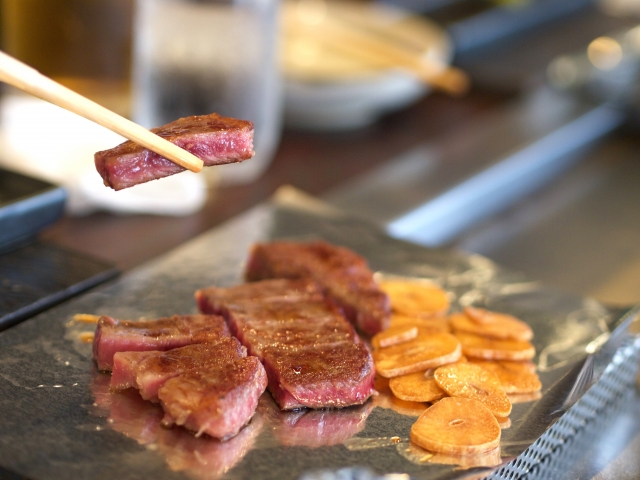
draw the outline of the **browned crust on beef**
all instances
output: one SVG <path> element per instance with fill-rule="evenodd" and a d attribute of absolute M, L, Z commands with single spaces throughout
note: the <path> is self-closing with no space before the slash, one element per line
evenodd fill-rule
<path fill-rule="evenodd" d="M 387 296 L 378 286 L 373 279 L 373 274 L 364 258 L 349 249 L 322 241 L 304 243 L 288 241 L 275 241 L 253 245 L 245 273 L 246 280 L 254 281 L 272 278 L 311 278 L 321 285 L 326 295 L 342 309 L 346 317 L 362 332 L 371 335 L 383 330 L 388 326 L 390 311 L 390 302 Z"/>
<path fill-rule="evenodd" d="M 373 380 L 375 371 L 370 353 L 362 343 L 352 326 L 335 306 L 325 300 L 320 293 L 319 287 L 312 279 L 272 279 L 226 288 L 212 287 L 195 292 L 201 312 L 215 312 L 225 317 L 231 330 L 252 354 L 263 360 L 269 379 L 269 389 L 282 409 L 341 407 L 360 404 L 366 401 L 373 392 Z"/>
<path fill-rule="evenodd" d="M 218 114 L 214 113 L 209 115 L 204 115 L 184 117 L 159 127 L 150 129 L 150 131 L 167 140 L 172 142 L 186 135 L 190 135 L 228 131 L 236 130 L 239 131 L 249 131 L 253 130 L 253 126 L 252 122 L 237 119 L 229 117 L 223 117 Z M 107 156 L 113 156 L 126 155 L 147 150 L 146 148 L 132 141 L 126 141 L 121 144 L 111 149 L 103 151 L 97 152 L 96 155 Z"/>

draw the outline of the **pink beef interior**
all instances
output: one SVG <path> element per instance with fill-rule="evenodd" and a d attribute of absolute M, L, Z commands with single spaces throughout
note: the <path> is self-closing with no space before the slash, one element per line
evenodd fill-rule
<path fill-rule="evenodd" d="M 222 338 L 217 344 L 196 344 L 174 349 L 164 352 L 153 352 L 142 355 L 138 352 L 119 352 L 115 354 L 111 388 L 117 390 L 131 386 L 138 389 L 145 400 L 158 401 L 157 394 L 158 390 L 168 379 L 186 372 L 195 371 L 199 369 L 215 368 L 222 363 L 229 363 L 246 356 L 246 351 L 234 337 Z"/>
<path fill-rule="evenodd" d="M 158 354 L 161 352 L 153 351 L 149 351 L 141 352 L 132 351 L 128 352 L 117 352 L 113 357 L 113 366 L 110 386 L 112 390 L 124 390 L 130 388 L 138 388 L 137 383 L 137 371 L 140 364 L 147 358 Z"/>
<path fill-rule="evenodd" d="M 93 344 L 93 355 L 99 370 L 108 371 L 112 369 L 114 354 L 118 352 L 127 352 L 156 350 L 164 351 L 194 343 L 215 343 L 221 338 L 230 336 L 229 331 L 223 318 L 218 316 L 210 315 L 175 315 L 171 317 L 145 321 L 120 321 L 107 316 L 101 317 L 97 326 Z"/>
<path fill-rule="evenodd" d="M 193 116 L 180 119 L 163 126 L 150 130 L 158 135 L 193 154 L 203 160 L 205 166 L 211 166 L 239 162 L 249 159 L 253 156 L 253 126 L 251 122 L 224 117 L 214 113 L 210 115 Z M 106 186 L 119 190 L 184 171 L 184 168 L 133 142 L 128 141 L 109 150 L 97 152 L 94 157 L 96 168 Z"/>

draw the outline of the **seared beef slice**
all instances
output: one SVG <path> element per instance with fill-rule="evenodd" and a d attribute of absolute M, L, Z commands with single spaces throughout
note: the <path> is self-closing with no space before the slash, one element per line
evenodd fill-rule
<path fill-rule="evenodd" d="M 276 241 L 271 243 L 257 244 L 252 248 L 245 275 L 248 281 L 253 281 L 272 278 L 311 278 L 321 285 L 327 296 L 341 308 L 346 316 L 361 332 L 371 335 L 383 330 L 388 326 L 390 311 L 390 303 L 386 294 L 379 289 L 365 260 L 351 250 L 321 241 L 306 243 Z"/>
<path fill-rule="evenodd" d="M 216 366 L 222 363 L 229 363 L 235 360 L 246 356 L 246 350 L 234 337 L 227 337 L 214 344 L 192 345 L 163 352 L 156 351 L 146 352 L 119 352 L 115 354 L 110 387 L 114 390 L 121 390 L 132 387 L 138 389 L 142 397 L 146 400 L 158 402 L 158 389 L 170 378 L 201 367 L 205 369 Z"/>
<path fill-rule="evenodd" d="M 160 402 L 165 413 L 163 423 L 168 426 L 175 424 L 196 432 L 196 437 L 204 433 L 217 438 L 223 439 L 236 435 L 254 414 L 260 396 L 267 386 L 267 377 L 263 366 L 255 356 L 246 357 L 246 351 L 235 338 L 228 337 L 215 344 L 195 344 L 164 352 L 120 352 L 115 354 L 111 388 L 117 390 L 132 387 L 139 389 L 143 398 Z"/>
<path fill-rule="evenodd" d="M 99 319 L 93 342 L 93 355 L 99 370 L 108 371 L 112 369 L 114 353 L 121 352 L 158 350 L 163 351 L 195 343 L 215 343 L 222 337 L 229 337 L 229 331 L 223 318 L 213 315 L 175 315 L 171 317 L 145 321 L 120 321 L 108 316 L 103 316 Z"/>
<path fill-rule="evenodd" d="M 266 301 L 270 302 L 280 300 L 294 303 L 300 300 L 306 300 L 310 299 L 323 300 L 322 290 L 319 284 L 311 279 L 303 278 L 294 281 L 287 279 L 278 279 L 269 281 L 244 284 L 231 288 L 222 288 L 210 287 L 196 292 L 195 296 L 201 312 L 225 316 L 228 311 L 237 307 L 243 311 L 251 307 L 250 299 L 255 299 L 253 306 L 257 308 L 262 308 L 262 302 Z"/>
<path fill-rule="evenodd" d="M 375 371 L 371 357 L 364 344 L 343 343 L 329 347 L 318 346 L 291 351 L 274 347 L 265 350 L 263 360 L 269 380 L 269 390 L 284 411 L 303 407 L 315 408 L 340 407 L 362 404 L 371 396 L 373 379 Z"/>
<path fill-rule="evenodd" d="M 334 306 L 329 303 L 319 294 L 320 289 L 311 279 L 275 279 L 224 288 L 213 287 L 195 292 L 199 307 L 204 312 L 216 312 L 225 316 L 231 330 L 250 351 L 264 362 L 269 380 L 269 389 L 282 409 L 338 407 L 360 404 L 366 401 L 373 392 L 374 365 L 370 354 L 349 323 Z"/>
<path fill-rule="evenodd" d="M 251 122 L 221 116 L 214 114 L 182 118 L 151 131 L 202 159 L 205 166 L 210 166 L 240 162 L 249 159 L 253 156 L 253 138 L 254 128 Z M 97 152 L 94 157 L 96 168 L 103 179 L 105 185 L 117 190 L 182 172 L 184 168 L 145 148 L 131 141 L 127 141 L 111 149 Z"/>

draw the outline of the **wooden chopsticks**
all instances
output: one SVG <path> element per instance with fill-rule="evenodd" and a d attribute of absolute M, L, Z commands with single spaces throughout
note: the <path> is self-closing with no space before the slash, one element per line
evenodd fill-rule
<path fill-rule="evenodd" d="M 79 115 L 107 128 L 189 170 L 197 173 L 203 168 L 203 161 L 192 154 L 153 133 L 145 128 L 107 109 L 45 76 L 34 69 L 5 53 L 0 51 L 0 80 L 19 89 L 31 94 Z"/>

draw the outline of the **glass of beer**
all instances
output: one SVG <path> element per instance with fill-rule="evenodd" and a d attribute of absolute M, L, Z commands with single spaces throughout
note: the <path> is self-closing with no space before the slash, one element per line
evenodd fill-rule
<path fill-rule="evenodd" d="M 73 90 L 122 115 L 128 116 L 130 112 L 130 91 L 133 0 L 1 0 L 1 12 L 2 49 L 6 52 Z"/>

